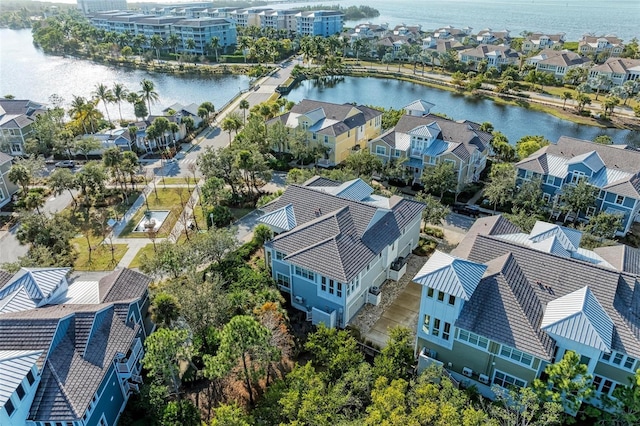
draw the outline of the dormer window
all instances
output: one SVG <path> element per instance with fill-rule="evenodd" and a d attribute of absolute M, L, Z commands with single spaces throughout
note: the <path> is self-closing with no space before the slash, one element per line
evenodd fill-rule
<path fill-rule="evenodd" d="M 573 184 L 577 184 L 581 179 L 586 178 L 586 174 L 584 172 L 578 171 L 574 171 L 572 175 L 571 182 Z"/>

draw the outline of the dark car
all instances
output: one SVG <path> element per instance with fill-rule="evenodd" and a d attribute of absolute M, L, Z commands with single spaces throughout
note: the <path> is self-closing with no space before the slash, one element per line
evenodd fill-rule
<path fill-rule="evenodd" d="M 65 160 L 55 163 L 55 167 L 62 168 L 74 168 L 75 166 L 75 162 L 72 160 Z"/>
<path fill-rule="evenodd" d="M 474 205 L 470 205 L 459 203 L 455 203 L 452 207 L 453 212 L 469 216 L 474 218 L 479 216 L 480 215 L 480 211 L 478 206 Z"/>

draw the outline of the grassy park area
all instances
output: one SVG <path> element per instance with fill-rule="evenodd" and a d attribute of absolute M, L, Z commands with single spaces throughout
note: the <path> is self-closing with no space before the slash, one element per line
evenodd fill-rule
<path fill-rule="evenodd" d="M 164 238 L 169 235 L 179 217 L 183 209 L 183 204 L 187 202 L 191 194 L 188 192 L 186 187 L 168 187 L 166 188 L 158 187 L 156 191 L 152 190 L 147 197 L 148 210 L 166 210 L 170 212 L 157 233 L 157 238 Z M 143 204 L 139 210 L 127 224 L 123 231 L 119 236 L 121 238 L 148 238 L 148 234 L 144 232 L 132 232 L 143 217 L 147 209 L 147 205 Z"/>

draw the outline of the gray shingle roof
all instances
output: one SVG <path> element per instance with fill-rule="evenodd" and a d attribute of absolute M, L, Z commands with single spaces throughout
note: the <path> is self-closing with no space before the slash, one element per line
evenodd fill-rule
<path fill-rule="evenodd" d="M 587 284 L 614 324 L 612 340 L 612 349 L 626 353 L 636 357 L 640 357 L 640 290 L 636 290 L 636 277 L 604 267 L 540 251 L 490 235 L 483 235 L 475 231 L 470 241 L 463 241 L 461 245 L 470 244 L 468 259 L 477 262 L 487 262 L 510 253 L 514 258 L 543 307 L 551 301 L 580 289 Z M 516 307 L 510 305 L 508 300 L 503 300 L 503 306 L 509 316 L 524 314 L 514 310 Z M 517 341 L 519 336 L 514 335 L 512 340 Z M 540 327 L 540 323 L 536 323 L 535 327 Z M 516 328 L 513 333 L 519 333 Z"/>
<path fill-rule="evenodd" d="M 140 297 L 147 289 L 152 280 L 149 277 L 141 273 L 125 268 L 123 268 L 108 275 L 99 281 L 100 300 L 104 303 L 128 300 Z"/>
<path fill-rule="evenodd" d="M 630 247 L 626 245 L 621 244 L 615 246 L 601 247 L 595 248 L 594 251 L 595 252 L 621 272 L 626 272 L 640 277 L 640 249 Z"/>
<path fill-rule="evenodd" d="M 262 208 L 264 212 L 269 213 L 288 205 L 292 205 L 297 227 L 279 235 L 266 245 L 287 255 L 286 260 L 305 268 L 318 272 L 342 282 L 348 282 L 379 253 L 399 237 L 402 229 L 421 214 L 424 204 L 398 197 L 392 197 L 388 203 L 388 209 L 383 209 L 367 203 L 328 194 L 319 188 L 291 185 L 280 198 Z M 322 180 L 322 187 L 332 187 L 327 180 Z M 311 180 L 311 184 L 318 183 L 318 180 Z"/>

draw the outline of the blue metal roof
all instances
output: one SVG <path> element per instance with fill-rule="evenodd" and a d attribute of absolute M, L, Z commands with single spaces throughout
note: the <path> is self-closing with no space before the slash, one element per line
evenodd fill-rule
<path fill-rule="evenodd" d="M 457 258 L 437 250 L 416 275 L 413 279 L 414 282 L 435 289 L 462 299 L 468 301 L 471 297 L 487 268 L 486 265 L 480 264 L 463 259 Z"/>
<path fill-rule="evenodd" d="M 24 379 L 42 353 L 42 351 L 24 350 L 0 350 L 0 377 L 3 377 L 0 381 L 0 407 L 2 407 L 10 397 L 14 393 L 18 386 Z"/>

